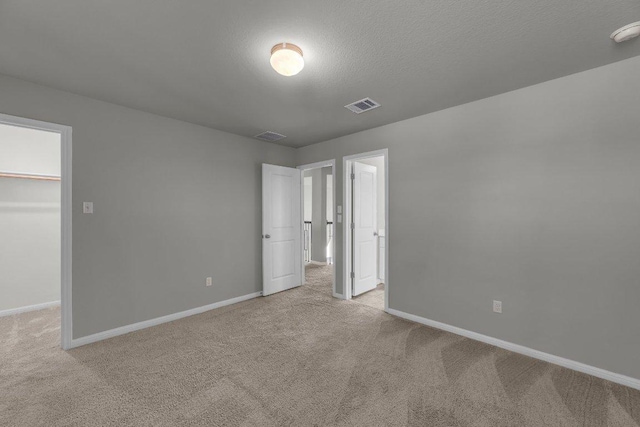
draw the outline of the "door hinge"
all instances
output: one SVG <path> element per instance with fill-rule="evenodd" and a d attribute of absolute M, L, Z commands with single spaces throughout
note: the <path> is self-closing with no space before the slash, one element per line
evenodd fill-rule
<path fill-rule="evenodd" d="M 355 223 L 351 223 L 351 229 L 355 229 Z"/>
<path fill-rule="evenodd" d="M 351 279 L 354 279 L 355 278 L 355 274 L 356 273 L 352 272 L 350 274 Z"/>
<path fill-rule="evenodd" d="M 353 172 L 351 175 L 351 179 L 354 180 L 355 179 L 355 175 Z"/>

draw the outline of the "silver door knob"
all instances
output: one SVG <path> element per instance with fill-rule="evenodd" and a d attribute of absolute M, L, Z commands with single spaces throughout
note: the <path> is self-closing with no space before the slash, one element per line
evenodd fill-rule
<path fill-rule="evenodd" d="M 267 239 L 269 239 L 271 236 L 268 234 L 267 233 L 264 237 Z"/>

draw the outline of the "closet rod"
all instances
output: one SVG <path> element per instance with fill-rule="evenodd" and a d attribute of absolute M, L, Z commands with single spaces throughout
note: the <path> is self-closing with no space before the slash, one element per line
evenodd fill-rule
<path fill-rule="evenodd" d="M 60 176 L 40 174 L 31 174 L 12 172 L 0 171 L 0 178 L 8 178 L 31 179 L 38 180 L 55 181 L 59 181 L 61 180 Z"/>

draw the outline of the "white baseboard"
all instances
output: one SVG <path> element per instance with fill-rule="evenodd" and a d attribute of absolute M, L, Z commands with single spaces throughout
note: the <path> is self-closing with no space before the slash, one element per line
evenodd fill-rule
<path fill-rule="evenodd" d="M 8 316 L 32 311 L 44 309 L 60 305 L 60 301 L 53 301 L 49 302 L 38 304 L 10 309 L 0 311 L 0 317 Z"/>
<path fill-rule="evenodd" d="M 74 348 L 99 341 L 158 325 L 201 313 L 218 308 L 234 304 L 261 296 L 263 292 L 257 292 L 250 294 L 222 301 L 204 306 L 152 319 L 128 325 L 105 331 L 71 340 L 69 348 Z"/>
<path fill-rule="evenodd" d="M 335 292 L 332 292 L 333 297 L 336 298 L 341 299 L 345 299 L 343 294 L 339 294 Z"/>
<path fill-rule="evenodd" d="M 386 311 L 392 315 L 469 338 L 517 353 L 541 360 L 603 379 L 636 389 L 640 390 L 640 379 L 630 377 L 557 356 L 516 344 L 457 327 L 390 308 Z"/>

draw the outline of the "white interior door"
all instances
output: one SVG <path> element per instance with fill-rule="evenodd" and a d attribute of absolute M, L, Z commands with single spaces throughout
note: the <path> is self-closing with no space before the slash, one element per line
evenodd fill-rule
<path fill-rule="evenodd" d="M 301 285 L 301 239 L 302 231 L 301 208 L 301 171 L 297 169 L 266 164 L 262 166 L 262 188 L 263 192 L 262 209 L 263 285 L 263 295 L 268 295 Z"/>
<path fill-rule="evenodd" d="M 376 234 L 377 224 L 376 200 L 377 194 L 377 171 L 375 166 L 354 162 L 353 199 L 353 267 L 354 273 L 352 295 L 355 296 L 376 288 L 377 282 L 377 270 L 376 266 L 377 244 Z"/>

